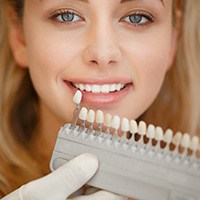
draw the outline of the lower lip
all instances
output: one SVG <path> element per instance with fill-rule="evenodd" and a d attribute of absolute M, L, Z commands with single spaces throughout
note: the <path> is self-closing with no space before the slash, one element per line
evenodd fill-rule
<path fill-rule="evenodd" d="M 83 96 L 82 101 L 83 104 L 86 104 L 95 107 L 104 107 L 112 105 L 120 101 L 127 95 L 129 90 L 132 86 L 132 84 L 128 84 L 125 88 L 119 91 L 108 93 L 95 93 L 83 91 L 81 91 Z M 69 88 L 73 91 L 73 95 L 77 89 L 70 84 L 72 83 L 66 82 L 65 82 Z"/>

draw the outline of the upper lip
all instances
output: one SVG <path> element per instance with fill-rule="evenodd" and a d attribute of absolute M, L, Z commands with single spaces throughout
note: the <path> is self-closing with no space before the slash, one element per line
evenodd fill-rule
<path fill-rule="evenodd" d="M 82 84 L 98 85 L 111 84 L 117 84 L 119 83 L 124 84 L 128 84 L 132 83 L 132 80 L 131 80 L 127 78 L 124 78 L 119 77 L 115 78 L 103 78 L 105 79 L 101 78 L 95 78 L 97 79 L 91 78 L 78 78 L 69 80 L 65 80 L 65 81 L 73 83 Z"/>

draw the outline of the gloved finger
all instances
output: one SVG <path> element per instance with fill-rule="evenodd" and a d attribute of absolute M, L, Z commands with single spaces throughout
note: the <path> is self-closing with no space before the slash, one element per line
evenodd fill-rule
<path fill-rule="evenodd" d="M 84 195 L 90 195 L 97 192 L 98 191 L 100 191 L 100 189 L 95 187 L 89 186 L 87 186 L 85 190 Z"/>
<path fill-rule="evenodd" d="M 51 200 L 61 200 L 65 199 L 71 194 L 77 190 L 85 184 L 95 173 L 98 167 L 98 161 L 96 157 L 94 155 L 86 153 L 79 156 L 71 160 L 62 166 L 52 173 L 42 178 L 32 182 L 24 186 L 22 193 L 23 197 L 24 200 L 42 200 L 46 199 Z"/>
<path fill-rule="evenodd" d="M 2 200 L 23 200 L 20 196 L 20 189 L 22 188 L 18 189 L 11 193 L 1 199 Z"/>
<path fill-rule="evenodd" d="M 120 196 L 116 194 L 101 190 L 97 192 L 90 195 L 79 196 L 71 199 L 72 200 L 128 200 L 128 198 L 126 197 Z"/>

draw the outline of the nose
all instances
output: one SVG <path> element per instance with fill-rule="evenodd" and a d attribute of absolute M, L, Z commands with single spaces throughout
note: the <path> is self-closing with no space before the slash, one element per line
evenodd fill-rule
<path fill-rule="evenodd" d="M 102 67 L 106 67 L 115 64 L 119 62 L 121 58 L 121 52 L 118 41 L 116 39 L 114 31 L 111 30 L 111 28 L 105 28 L 105 26 L 101 26 L 103 27 L 96 27 L 92 29 L 88 35 L 87 44 L 85 49 L 84 50 L 84 58 L 87 64 L 94 66 Z"/>

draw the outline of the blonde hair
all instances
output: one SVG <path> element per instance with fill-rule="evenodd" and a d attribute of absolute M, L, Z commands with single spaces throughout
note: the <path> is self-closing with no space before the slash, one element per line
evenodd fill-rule
<path fill-rule="evenodd" d="M 45 174 L 38 161 L 39 160 L 32 151 L 31 140 L 36 128 L 38 119 L 37 112 L 38 97 L 33 88 L 28 71 L 28 70 L 17 66 L 15 62 L 9 45 L 8 34 L 7 19 L 4 2 L 0 2 L 0 23 L 3 28 L 0 37 L 0 61 L 1 59 L 0 68 L 0 164 L 0 197 L 16 189 L 21 185 L 29 181 L 40 177 Z"/>
<path fill-rule="evenodd" d="M 45 174 L 46 173 L 42 168 L 37 158 L 33 152 L 31 146 L 32 137 L 36 131 L 38 119 L 37 109 L 38 105 L 38 98 L 32 85 L 29 75 L 28 70 L 18 67 L 14 60 L 8 41 L 8 32 L 6 24 L 6 16 L 4 3 L 0 1 L 0 25 L 4 28 L 0 35 L 0 123 L 0 197 L 12 191 L 21 185 Z M 199 0 L 187 0 L 185 5 L 182 0 L 174 0 L 174 5 L 181 9 L 183 5 L 185 10 L 182 29 L 179 39 L 179 44 L 175 61 L 171 70 L 167 73 L 165 82 L 157 99 L 144 115 L 140 117 L 151 123 L 160 125 L 164 128 L 170 127 L 174 130 L 180 130 L 189 132 L 193 134 L 198 134 L 200 117 L 200 102 L 198 88 L 200 84 L 200 62 L 198 52 L 200 49 L 200 33 L 199 26 L 197 27 L 199 17 L 199 11 L 193 8 L 200 7 Z M 6 0 L 11 3 L 15 10 L 22 10 L 23 1 Z"/>
<path fill-rule="evenodd" d="M 198 55 L 200 50 L 200 26 L 198 25 L 200 17 L 200 14 L 198 8 L 200 8 L 200 0 L 187 0 L 184 7 L 183 24 L 180 31 L 181 33 L 179 39 L 176 56 L 173 65 L 167 74 L 162 88 L 156 100 L 146 113 L 142 116 L 147 122 L 152 123 L 159 125 L 165 129 L 170 128 L 175 132 L 177 131 L 188 132 L 192 135 L 200 135 L 200 93 L 199 89 L 200 83 L 200 56 Z"/>

